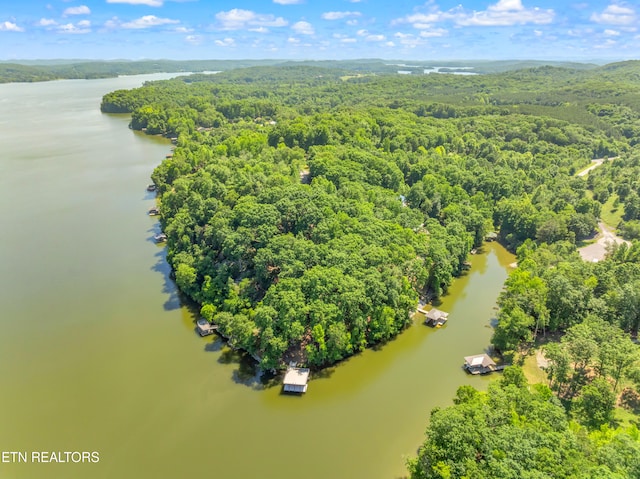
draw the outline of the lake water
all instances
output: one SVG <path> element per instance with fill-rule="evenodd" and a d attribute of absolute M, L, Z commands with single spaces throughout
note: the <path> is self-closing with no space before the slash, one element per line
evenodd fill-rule
<path fill-rule="evenodd" d="M 310 479 L 396 478 L 405 474 L 404 461 L 417 451 L 432 407 L 449 405 L 457 387 L 465 383 L 484 388 L 488 379 L 466 376 L 460 367 L 464 356 L 483 352 L 489 343 L 494 304 L 514 258 L 497 244 L 487 245 L 485 253 L 471 257 L 472 269 L 455 283 L 439 308 L 451 313 L 449 323 L 438 331 L 417 323 L 392 342 L 344 362 L 311 381 L 306 396 L 282 396 L 279 387 L 264 387 L 248 362 L 241 361 L 216 338 L 195 335 L 193 314 L 181 304 L 164 258 L 164 249 L 153 243 L 158 223 L 145 214 L 155 201 L 145 190 L 151 172 L 170 150 L 169 142 L 128 130 L 128 116 L 100 114 L 99 106 L 102 95 L 115 89 L 138 87 L 144 80 L 165 78 L 171 75 L 148 75 L 113 79 L 0 85 L 0 388 L 0 451 L 27 452 L 27 463 L 0 462 L 0 479 L 172 478 L 183 477 Z M 97 451 L 98 463 L 32 463 L 32 452 Z"/>

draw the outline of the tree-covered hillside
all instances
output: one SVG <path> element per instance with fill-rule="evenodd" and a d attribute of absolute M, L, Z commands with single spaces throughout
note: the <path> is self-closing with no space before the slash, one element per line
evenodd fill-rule
<path fill-rule="evenodd" d="M 600 114 L 597 105 L 614 105 L 639 91 L 640 86 L 632 81 L 610 82 L 611 74 L 626 79 L 640 69 L 632 63 L 596 71 L 546 67 L 486 76 L 394 76 L 348 75 L 342 70 L 299 66 L 253 68 L 147 84 L 139 89 L 106 94 L 101 107 L 106 112 L 132 112 L 132 128 L 177 138 L 175 151 L 152 174 L 158 189 L 162 226 L 168 237 L 169 258 L 180 289 L 202 305 L 202 315 L 218 324 L 231 343 L 261 357 L 263 368 L 278 368 L 291 359 L 314 366 L 323 366 L 391 337 L 409 324 L 409 315 L 419 298 L 439 297 L 462 270 L 470 249 L 480 246 L 486 233 L 496 228 L 505 244 L 514 248 L 529 238 L 540 243 L 581 240 L 593 233 L 602 203 L 587 193 L 588 183 L 573 174 L 594 158 L 630 152 L 640 131 L 633 117 L 618 118 Z M 549 99 L 564 90 L 563 102 Z M 625 107 L 637 112 L 637 103 Z"/>
<path fill-rule="evenodd" d="M 458 391 L 452 407 L 433 410 L 424 442 L 416 459 L 408 461 L 412 479 L 454 479 L 458 478 L 491 479 L 628 479 L 640 477 L 640 432 L 636 426 L 616 429 L 605 427 L 590 431 L 569 420 L 562 406 L 548 387 L 539 384 L 532 387 L 528 385 L 522 371 L 516 368 L 508 368 L 501 379 L 490 384 L 487 392 L 480 392 L 469 386 L 463 386 Z M 592 402 L 591 407 L 595 410 L 600 405 Z"/>
<path fill-rule="evenodd" d="M 639 411 L 640 351 L 634 341 L 640 327 L 639 244 L 614 248 L 603 262 L 590 263 L 582 261 L 575 248 L 591 238 L 605 209 L 622 208 L 620 230 L 630 238 L 637 238 L 638 145 L 640 137 L 640 62 L 625 62 L 587 70 L 544 66 L 484 76 L 421 75 L 393 76 L 296 65 L 244 69 L 148 84 L 138 90 L 113 92 L 103 98 L 103 112 L 132 112 L 131 128 L 175 138 L 176 151 L 153 171 L 163 228 L 168 237 L 168 257 L 180 289 L 202 305 L 201 315 L 217 324 L 233 345 L 260 357 L 264 368 L 280 368 L 290 360 L 320 368 L 394 336 L 410 323 L 409 316 L 417 301 L 440 297 L 465 266 L 467 254 L 495 229 L 501 242 L 518 253 L 518 266 L 504 285 L 493 344 L 514 361 L 538 338 L 554 333 L 544 351 L 548 360 L 548 386 L 528 387 L 520 369 L 510 369 L 485 393 L 463 386 L 450 408 L 433 410 L 424 445 L 409 467 L 412 478 L 514 477 L 631 478 L 639 474 L 640 435 L 636 426 L 623 426 L 616 420 L 616 405 Z M 603 159 L 602 166 L 586 176 L 576 175 L 594 159 Z"/>
<path fill-rule="evenodd" d="M 593 64 L 545 61 L 484 61 L 412 62 L 410 67 L 404 66 L 404 62 L 375 59 L 343 60 L 329 61 L 293 61 L 272 59 L 258 60 L 185 60 L 181 61 L 160 59 L 131 61 L 127 60 L 102 61 L 98 60 L 59 60 L 28 60 L 0 61 L 0 83 L 17 82 L 33 82 L 66 79 L 86 79 L 107 78 L 125 75 L 173 72 L 190 72 L 227 71 L 254 66 L 266 66 L 275 65 L 286 68 L 293 65 L 346 70 L 350 75 L 367 74 L 396 74 L 401 69 L 421 76 L 426 70 L 436 67 L 445 67 L 447 72 L 468 72 L 470 67 L 474 73 L 491 73 L 549 65 L 573 68 L 584 70 L 594 68 Z"/>

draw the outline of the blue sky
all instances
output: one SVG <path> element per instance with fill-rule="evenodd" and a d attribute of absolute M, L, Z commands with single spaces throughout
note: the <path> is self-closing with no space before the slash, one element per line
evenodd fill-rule
<path fill-rule="evenodd" d="M 453 0 L 408 1 L 404 0 L 53 0 L 47 2 L 29 0 L 0 0 L 0 59 L 75 58 L 111 59 L 124 58 L 221 59 L 260 58 L 322 59 L 375 58 L 417 60 L 448 59 L 534 59 L 615 60 L 640 58 L 640 5 L 638 1 L 610 0 Z"/>

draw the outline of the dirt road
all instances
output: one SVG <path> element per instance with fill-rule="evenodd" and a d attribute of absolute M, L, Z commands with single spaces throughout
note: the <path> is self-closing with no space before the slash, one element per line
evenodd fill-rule
<path fill-rule="evenodd" d="M 629 242 L 619 237 L 606 226 L 603 222 L 598 222 L 599 231 L 596 242 L 578 250 L 582 258 L 586 261 L 596 262 L 604 259 L 607 251 L 607 246 L 611 244 L 620 244 L 625 243 L 629 245 Z"/>
<path fill-rule="evenodd" d="M 575 175 L 581 177 L 582 177 L 587 175 L 589 172 L 603 164 L 605 160 L 612 161 L 618 157 L 612 157 L 608 158 L 602 158 L 590 160 L 592 161 L 592 163 L 589 167 L 582 171 L 581 171 Z"/>

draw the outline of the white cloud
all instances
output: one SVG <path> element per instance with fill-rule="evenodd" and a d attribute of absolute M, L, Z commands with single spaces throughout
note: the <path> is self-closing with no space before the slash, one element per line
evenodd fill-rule
<path fill-rule="evenodd" d="M 196 35 L 188 35 L 185 37 L 185 41 L 193 45 L 197 45 L 201 44 L 203 40 L 202 36 Z"/>
<path fill-rule="evenodd" d="M 274 3 L 282 5 L 290 5 L 299 4 L 303 3 L 303 0 L 273 0 Z"/>
<path fill-rule="evenodd" d="M 489 6 L 487 10 L 459 16 L 456 20 L 457 24 L 463 26 L 471 25 L 480 26 L 504 26 L 530 24 L 549 24 L 553 19 L 555 14 L 553 10 L 543 10 L 537 7 L 527 9 L 522 5 L 521 0 L 500 0 L 497 4 Z"/>
<path fill-rule="evenodd" d="M 8 21 L 3 21 L 5 22 L 0 22 L 0 31 L 23 32 L 25 30 L 24 29 L 16 24 Z"/>
<path fill-rule="evenodd" d="M 338 20 L 350 17 L 360 17 L 362 12 L 354 11 L 332 11 L 330 12 L 326 12 L 321 15 L 322 18 L 326 20 Z"/>
<path fill-rule="evenodd" d="M 342 43 L 353 43 L 357 42 L 357 39 L 348 36 L 344 34 L 337 33 L 333 33 L 333 38 L 337 39 Z"/>
<path fill-rule="evenodd" d="M 530 24 L 547 24 L 553 21 L 555 13 L 552 9 L 541 9 L 537 7 L 529 8 L 524 7 L 521 0 L 500 0 L 496 3 L 488 6 L 487 10 L 479 11 L 467 11 L 461 5 L 446 11 L 442 11 L 432 2 L 427 13 L 417 13 L 393 20 L 391 24 L 402 24 L 407 23 L 418 29 L 429 29 L 432 24 L 447 21 L 451 22 L 458 26 L 506 26 Z"/>
<path fill-rule="evenodd" d="M 500 11 L 512 11 L 516 10 L 520 11 L 524 9 L 521 0 L 500 0 L 494 5 L 490 5 L 487 10 Z"/>
<path fill-rule="evenodd" d="M 428 28 L 431 24 L 447 20 L 451 20 L 454 16 L 449 12 L 442 12 L 436 7 L 432 7 L 430 13 L 416 13 L 400 18 L 392 20 L 392 25 L 409 23 L 415 28 Z"/>
<path fill-rule="evenodd" d="M 58 33 L 67 34 L 86 34 L 91 32 L 90 26 L 90 22 L 86 21 L 82 21 L 75 25 L 71 23 L 60 25 L 56 28 Z"/>
<path fill-rule="evenodd" d="M 389 41 L 385 43 L 385 46 L 390 47 L 395 47 L 395 43 L 393 41 Z"/>
<path fill-rule="evenodd" d="M 221 40 L 215 40 L 215 44 L 222 47 L 234 47 L 235 45 L 235 41 L 233 38 L 227 37 Z"/>
<path fill-rule="evenodd" d="M 292 37 L 289 37 L 287 40 L 288 43 L 295 44 L 299 44 L 300 42 L 300 40 L 296 38 Z"/>
<path fill-rule="evenodd" d="M 605 8 L 602 13 L 593 13 L 590 18 L 594 22 L 603 24 L 622 25 L 629 25 L 637 22 L 637 17 L 634 10 L 620 4 L 611 4 Z"/>
<path fill-rule="evenodd" d="M 252 27 L 282 27 L 289 24 L 283 17 L 276 17 L 270 14 L 259 14 L 253 11 L 235 8 L 231 10 L 218 12 L 215 16 L 222 30 L 233 30 L 246 29 Z"/>
<path fill-rule="evenodd" d="M 177 33 L 190 33 L 194 31 L 192 28 L 191 28 L 180 26 L 181 27 L 177 27 L 173 30 Z"/>
<path fill-rule="evenodd" d="M 70 7 L 64 10 L 63 15 L 63 16 L 74 15 L 87 15 L 91 13 L 90 8 L 85 5 L 79 5 L 81 6 L 74 7 Z"/>
<path fill-rule="evenodd" d="M 142 29 L 171 24 L 176 24 L 180 21 L 166 18 L 160 18 L 153 15 L 146 15 L 130 22 L 122 23 L 122 28 L 129 29 Z"/>
<path fill-rule="evenodd" d="M 254 28 L 250 28 L 249 31 L 255 32 L 257 33 L 261 33 L 266 34 L 264 33 L 269 33 L 269 29 L 268 29 L 265 27 L 261 26 L 261 27 Z"/>
<path fill-rule="evenodd" d="M 429 38 L 440 37 L 445 36 L 448 32 L 446 29 L 438 28 L 435 29 L 423 30 L 420 33 L 420 37 L 425 38 Z"/>
<path fill-rule="evenodd" d="M 544 33 L 540 30 L 534 30 L 533 32 L 536 37 L 541 37 L 543 34 Z"/>
<path fill-rule="evenodd" d="M 413 34 L 409 34 L 400 32 L 394 33 L 394 35 L 400 44 L 406 47 L 415 48 L 416 46 L 425 44 L 427 41 L 422 38 L 420 38 Z"/>
<path fill-rule="evenodd" d="M 366 36 L 368 34 L 368 30 L 365 29 L 361 29 L 357 31 L 357 35 L 360 36 Z"/>
<path fill-rule="evenodd" d="M 358 25 L 358 20 L 354 19 L 349 19 L 351 20 L 347 20 L 345 23 L 350 26 L 354 26 Z"/>
<path fill-rule="evenodd" d="M 159 7 L 163 5 L 163 0 L 105 0 L 109 3 L 114 3 L 136 5 L 143 5 L 155 7 Z"/>
<path fill-rule="evenodd" d="M 611 39 L 607 39 L 604 43 L 597 45 L 594 46 L 594 48 L 599 49 L 605 49 L 610 48 L 616 45 L 617 43 L 616 41 Z"/>
<path fill-rule="evenodd" d="M 56 25 L 57 23 L 55 20 L 51 19 L 41 18 L 37 24 L 39 26 L 47 27 L 50 26 Z"/>
<path fill-rule="evenodd" d="M 381 34 L 374 34 L 366 36 L 365 40 L 367 41 L 374 42 L 374 41 L 377 42 L 384 41 L 386 38 L 386 36 Z"/>
<path fill-rule="evenodd" d="M 609 29 L 605 29 L 603 33 L 607 36 L 619 36 L 620 34 L 620 32 L 615 30 Z"/>
<path fill-rule="evenodd" d="M 299 21 L 292 25 L 292 30 L 299 34 L 309 35 L 313 35 L 315 32 L 313 27 L 309 22 L 303 21 Z"/>
<path fill-rule="evenodd" d="M 108 20 L 104 23 L 104 27 L 108 29 L 115 29 L 120 27 L 121 23 L 118 17 L 116 15 L 109 20 Z"/>
<path fill-rule="evenodd" d="M 568 35 L 575 38 L 585 38 L 592 37 L 596 32 L 591 28 L 586 28 L 582 29 L 571 29 L 567 31 L 567 35 Z"/>

